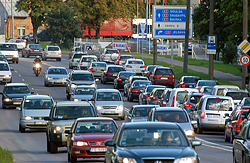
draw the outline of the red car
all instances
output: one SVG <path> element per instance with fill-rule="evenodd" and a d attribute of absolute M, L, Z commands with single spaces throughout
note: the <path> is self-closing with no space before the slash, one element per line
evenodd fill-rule
<path fill-rule="evenodd" d="M 105 153 L 107 149 L 105 145 L 105 141 L 108 140 L 112 139 L 115 132 L 116 132 L 117 128 L 118 127 L 116 123 L 112 118 L 102 117 L 94 117 L 96 118 L 90 117 L 92 118 L 80 118 L 76 119 L 72 126 L 71 130 L 65 132 L 69 134 L 67 140 L 67 145 L 68 161 L 71 162 L 76 162 L 78 157 L 79 158 L 94 158 L 105 157 Z"/>

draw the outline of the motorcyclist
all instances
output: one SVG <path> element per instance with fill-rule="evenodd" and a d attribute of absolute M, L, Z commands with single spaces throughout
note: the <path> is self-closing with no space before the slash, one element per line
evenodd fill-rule
<path fill-rule="evenodd" d="M 41 65 L 42 64 L 41 60 L 39 56 L 36 56 L 36 57 L 33 62 L 34 64 L 33 70 L 35 70 L 35 66 L 36 64 L 40 64 Z"/>

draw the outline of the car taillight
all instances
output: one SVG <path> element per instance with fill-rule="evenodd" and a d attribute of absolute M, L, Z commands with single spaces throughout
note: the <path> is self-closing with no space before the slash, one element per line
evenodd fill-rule
<path fill-rule="evenodd" d="M 140 68 L 145 68 L 145 66 L 140 66 Z"/>
<path fill-rule="evenodd" d="M 240 126 L 238 121 L 236 124 L 236 131 L 239 132 L 240 132 Z"/>
<path fill-rule="evenodd" d="M 129 84 L 129 87 L 131 87 L 131 84 Z"/>
<path fill-rule="evenodd" d="M 185 83 L 183 83 L 182 86 L 182 88 L 185 88 Z"/>
<path fill-rule="evenodd" d="M 48 52 L 46 50 L 45 54 L 48 55 Z"/>
<path fill-rule="evenodd" d="M 62 53 L 58 54 L 61 55 L 61 54 Z"/>
<path fill-rule="evenodd" d="M 174 79 L 174 76 L 168 76 L 168 79 Z"/>
<path fill-rule="evenodd" d="M 158 100 L 158 97 L 157 99 L 154 95 L 152 99 L 153 100 Z"/>
<path fill-rule="evenodd" d="M 109 75 L 111 74 L 111 72 L 107 72 L 104 74 Z"/>
<path fill-rule="evenodd" d="M 29 51 L 32 52 L 34 50 L 30 49 Z"/>
<path fill-rule="evenodd" d="M 118 63 L 120 63 L 120 60 L 118 60 Z"/>
<path fill-rule="evenodd" d="M 128 65 L 125 66 L 128 68 L 132 68 L 132 66 Z"/>
<path fill-rule="evenodd" d="M 90 72 L 93 72 L 93 68 L 92 69 L 91 67 Z"/>
<path fill-rule="evenodd" d="M 191 104 L 186 104 L 185 106 L 189 108 L 193 107 L 193 105 Z"/>
<path fill-rule="evenodd" d="M 105 57 L 107 52 L 108 51 L 105 51 L 104 56 Z"/>
<path fill-rule="evenodd" d="M 139 89 L 132 89 L 131 93 L 132 92 L 139 92 Z"/>
<path fill-rule="evenodd" d="M 72 62 L 74 62 L 74 59 L 72 57 Z"/>
<path fill-rule="evenodd" d="M 122 79 L 120 78 L 117 79 L 119 80 L 117 81 L 122 82 Z"/>
<path fill-rule="evenodd" d="M 148 96 L 144 97 L 147 99 L 148 99 Z"/>
<path fill-rule="evenodd" d="M 162 106 L 166 106 L 167 105 L 163 103 Z"/>
<path fill-rule="evenodd" d="M 201 112 L 201 119 L 204 119 L 205 117 L 205 113 L 203 112 Z"/>
<path fill-rule="evenodd" d="M 120 55 L 119 51 L 118 50 L 118 55 Z"/>
<path fill-rule="evenodd" d="M 200 88 L 196 88 L 198 89 L 199 92 L 200 90 Z"/>
<path fill-rule="evenodd" d="M 148 72 L 146 75 L 147 77 L 151 75 L 149 74 Z"/>
<path fill-rule="evenodd" d="M 161 76 L 155 76 L 152 78 L 157 79 L 161 78 L 159 77 Z"/>
<path fill-rule="evenodd" d="M 174 107 L 175 99 L 175 95 L 173 98 L 172 107 Z"/>

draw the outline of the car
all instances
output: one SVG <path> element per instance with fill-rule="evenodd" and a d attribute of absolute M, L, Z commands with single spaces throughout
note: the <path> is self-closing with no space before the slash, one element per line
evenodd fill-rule
<path fill-rule="evenodd" d="M 124 123 L 119 127 L 112 140 L 108 140 L 104 143 L 107 147 L 107 151 L 105 155 L 105 163 L 118 162 L 142 163 L 143 162 L 186 162 L 190 160 L 190 162 L 199 162 L 200 158 L 193 148 L 193 147 L 201 145 L 201 141 L 195 139 L 190 142 L 184 132 L 180 125 L 176 123 L 160 122 L 156 123 L 148 122 L 139 122 L 135 123 Z"/>
<path fill-rule="evenodd" d="M 169 103 L 169 99 L 171 92 L 174 90 L 171 88 L 165 88 L 164 92 L 163 92 L 157 101 L 156 104 L 162 107 L 167 106 L 168 101 Z"/>
<path fill-rule="evenodd" d="M 59 102 L 55 102 L 52 107 L 48 118 L 47 116 L 44 120 L 48 120 L 46 131 L 47 148 L 47 152 L 53 153 L 57 153 L 58 151 L 58 147 L 66 147 L 67 145 L 67 139 L 69 134 L 65 131 L 67 130 L 71 130 L 73 124 L 76 119 L 82 117 L 97 117 L 97 115 L 94 107 L 91 102 L 85 101 L 73 102 L 75 101 L 61 101 Z"/>
<path fill-rule="evenodd" d="M 224 89 L 233 90 L 239 90 L 241 89 L 237 86 L 229 85 L 216 85 L 214 86 L 213 87 L 213 88 L 210 94 L 213 95 L 223 95 L 223 91 Z"/>
<path fill-rule="evenodd" d="M 3 89 L 3 92 L 0 92 L 1 95 L 2 93 L 2 109 L 14 107 L 20 106 L 24 96 L 26 95 L 30 95 L 34 93 L 35 92 L 31 92 L 27 84 L 23 83 L 8 83 L 7 85 L 6 83 Z"/>
<path fill-rule="evenodd" d="M 152 108 L 159 107 L 158 105 L 133 105 L 129 112 L 126 116 L 126 122 L 138 122 L 147 121 L 147 120 L 149 113 L 152 109 Z"/>
<path fill-rule="evenodd" d="M 233 99 L 231 97 L 227 96 L 220 96 L 210 95 L 208 96 L 202 96 L 200 100 L 197 104 L 195 108 L 197 116 L 197 133 L 200 134 L 204 131 L 208 130 L 219 131 L 219 130 L 224 131 L 225 127 L 225 119 L 228 118 L 224 115 L 230 115 L 234 107 Z"/>
<path fill-rule="evenodd" d="M 174 88 L 175 86 L 175 76 L 173 70 L 169 67 L 155 67 L 152 72 L 149 78 L 149 79 L 152 83 L 153 84 L 159 85 L 163 85 L 167 86 L 171 88 Z"/>
<path fill-rule="evenodd" d="M 98 61 L 101 61 L 101 57 L 102 49 L 101 44 L 97 43 L 84 42 L 86 43 L 82 43 L 80 46 L 80 51 L 87 53 L 89 55 L 91 55 L 96 56 Z"/>
<path fill-rule="evenodd" d="M 148 98 L 146 100 L 148 105 L 156 105 L 159 98 L 162 94 L 164 92 L 165 88 L 154 88 L 148 96 Z"/>
<path fill-rule="evenodd" d="M 148 78 L 147 77 L 139 76 L 131 76 L 125 81 L 124 88 L 124 96 L 127 96 L 129 89 L 134 81 L 137 80 L 144 80 L 148 81 Z"/>
<path fill-rule="evenodd" d="M 92 55 L 91 56 L 89 55 L 85 55 L 81 57 L 78 63 L 77 68 L 79 70 L 88 70 L 89 66 L 90 68 L 91 62 L 97 62 L 97 57 Z"/>
<path fill-rule="evenodd" d="M 101 57 L 101 61 L 106 62 L 110 62 L 108 63 L 115 62 L 116 59 L 117 61 L 120 55 L 119 50 L 115 49 L 113 49 L 105 48 L 103 53 Z"/>
<path fill-rule="evenodd" d="M 134 56 L 132 55 L 127 54 L 123 54 L 122 56 L 121 54 L 117 60 L 115 60 L 114 64 L 123 66 L 125 63 L 127 59 L 134 59 Z"/>
<path fill-rule="evenodd" d="M 149 95 L 154 88 L 166 88 L 166 86 L 156 85 L 148 85 L 142 90 L 141 91 L 141 92 L 139 96 L 139 105 L 147 104 L 147 99 L 149 96 Z"/>
<path fill-rule="evenodd" d="M 228 89 L 224 89 L 222 93 L 222 96 L 229 96 L 233 98 L 234 104 L 236 106 L 239 104 L 244 97 L 250 97 L 250 95 L 247 90 L 236 90 Z"/>
<path fill-rule="evenodd" d="M 107 65 L 106 62 L 99 62 L 91 61 L 89 68 L 88 66 L 88 71 L 92 72 L 95 78 L 100 78 L 102 73 L 105 69 Z"/>
<path fill-rule="evenodd" d="M 194 88 L 174 88 L 171 93 L 169 97 L 169 99 L 167 105 L 167 106 L 178 107 L 179 107 L 185 96 L 189 93 L 196 92 L 196 93 L 200 92 L 196 89 Z"/>
<path fill-rule="evenodd" d="M 116 77 L 117 79 L 118 74 L 120 71 L 124 71 L 124 68 L 122 66 L 114 65 L 107 65 L 104 71 L 102 72 L 101 77 L 101 83 L 105 84 L 107 82 L 111 82 L 111 81 L 113 82 Z"/>
<path fill-rule="evenodd" d="M 77 101 L 75 102 L 80 101 L 91 100 L 93 97 L 94 93 L 96 89 L 96 88 L 92 86 L 80 85 L 78 87 L 77 85 L 74 91 L 75 92 L 70 93 L 70 100 L 73 101 Z"/>
<path fill-rule="evenodd" d="M 54 102 L 52 96 L 48 95 L 25 95 L 22 100 L 21 106 L 20 107 L 16 107 L 17 110 L 19 110 L 19 131 L 22 133 L 24 133 L 26 129 L 46 129 L 48 121 L 44 119 L 46 118 L 44 117 L 49 117 L 50 111 L 52 106 Z"/>
<path fill-rule="evenodd" d="M 68 133 L 67 141 L 67 145 L 68 161 L 71 162 L 76 162 L 78 158 L 94 158 L 105 157 L 106 149 L 107 151 L 107 146 L 105 146 L 105 141 L 108 140 L 112 139 L 112 138 L 118 127 L 116 123 L 112 118 L 102 117 L 94 117 L 92 118 L 77 118 L 73 124 L 71 130 L 66 130 L 66 133 Z"/>
<path fill-rule="evenodd" d="M 233 162 L 245 162 L 245 163 L 250 161 L 249 154 L 249 150 L 248 148 L 250 144 L 249 143 L 249 128 L 250 124 L 244 126 L 241 130 L 239 134 L 234 137 L 232 153 L 233 157 Z"/>
<path fill-rule="evenodd" d="M 165 122 L 175 122 L 179 124 L 184 131 L 190 141 L 192 141 L 192 139 L 195 139 L 195 134 L 186 110 L 178 107 L 156 107 L 151 110 L 148 117 L 148 121 Z"/>
<path fill-rule="evenodd" d="M 69 59 L 69 69 L 78 68 L 78 64 L 82 56 L 86 56 L 87 54 L 88 53 L 79 52 L 76 52 L 72 53 L 72 54 Z"/>
<path fill-rule="evenodd" d="M 73 70 L 69 75 L 69 79 L 67 79 L 66 90 L 67 99 L 70 100 L 70 96 L 72 92 L 73 93 L 77 85 L 83 85 L 92 86 L 97 88 L 97 86 L 96 82 L 100 80 L 98 79 L 94 79 L 94 76 L 92 72 L 81 70 Z"/>
<path fill-rule="evenodd" d="M 212 86 L 219 85 L 219 82 L 215 80 L 199 80 L 196 84 L 195 88 L 199 90 L 201 90 L 199 89 L 203 86 Z"/>
<path fill-rule="evenodd" d="M 11 61 L 14 63 L 17 63 L 18 65 L 19 61 L 19 57 L 17 45 L 14 43 L 1 43 L 0 41 L 0 53 L 4 55 L 5 55 L 6 59 L 7 57 L 8 62 Z"/>
<path fill-rule="evenodd" d="M 69 77 L 67 69 L 64 67 L 48 67 L 48 68 L 44 74 L 44 85 L 47 86 L 53 86 L 57 85 L 62 86 L 66 86 L 67 82 L 67 79 L 69 79 Z"/>
<path fill-rule="evenodd" d="M 125 119 L 125 111 L 122 97 L 119 91 L 115 89 L 97 89 L 94 94 L 92 101 L 93 105 L 94 105 L 97 112 L 100 116 L 112 117 L 117 118 L 123 120 Z"/>
<path fill-rule="evenodd" d="M 194 88 L 198 80 L 201 80 L 201 78 L 197 76 L 182 76 L 178 83 L 176 84 L 176 88 Z"/>
<path fill-rule="evenodd" d="M 32 33 L 28 33 L 23 36 L 18 37 L 18 39 L 22 39 L 26 40 L 26 43 L 30 41 L 30 36 L 34 34 Z"/>
<path fill-rule="evenodd" d="M 155 67 L 162 67 L 164 66 L 156 65 L 148 65 L 142 75 L 143 76 L 148 77 L 149 78 L 152 72 Z"/>
<path fill-rule="evenodd" d="M 15 70 L 13 69 L 11 69 L 8 63 L 9 62 L 4 61 L 0 61 L 0 82 L 5 83 L 12 83 L 12 72 L 10 72 Z"/>
<path fill-rule="evenodd" d="M 59 46 L 55 46 L 47 45 L 44 50 L 42 56 L 42 60 L 46 60 L 45 61 L 48 59 L 56 59 L 57 61 L 61 61 L 61 50 Z"/>
<path fill-rule="evenodd" d="M 124 88 L 124 85 L 127 79 L 131 76 L 136 76 L 136 73 L 132 72 L 124 71 L 120 71 L 117 77 L 117 78 L 114 79 L 114 89 L 119 89 L 117 90 L 122 89 Z"/>
<path fill-rule="evenodd" d="M 137 74 L 141 75 L 145 70 L 145 64 L 143 60 L 141 59 L 127 59 L 127 60 L 123 66 L 126 71 L 131 71 L 136 73 Z"/>
<path fill-rule="evenodd" d="M 139 94 L 141 93 L 141 89 L 142 91 L 147 85 L 151 85 L 152 84 L 151 81 L 140 80 L 136 80 L 130 85 L 132 86 L 128 89 L 127 96 L 127 100 L 131 102 L 135 99 L 139 99 Z"/>
<path fill-rule="evenodd" d="M 41 45 L 39 44 L 28 44 L 24 49 L 23 47 L 21 54 L 22 52 L 22 57 L 27 57 L 27 58 L 31 56 L 41 56 L 42 58 L 43 49 Z"/>
<path fill-rule="evenodd" d="M 0 61 L 3 61 L 8 62 L 7 57 L 6 59 L 5 55 L 0 52 Z"/>
<path fill-rule="evenodd" d="M 24 48 L 26 47 L 26 40 L 22 39 L 11 39 L 7 42 L 10 43 L 15 43 L 16 44 L 19 51 L 20 51 Z"/>
<path fill-rule="evenodd" d="M 78 46 L 76 46 L 71 49 L 73 50 L 70 50 L 69 57 L 70 59 L 74 53 L 79 52 L 80 52 L 80 47 Z"/>
<path fill-rule="evenodd" d="M 204 94 L 211 95 L 211 93 L 213 89 L 214 86 L 202 86 L 199 91 L 199 92 Z"/>

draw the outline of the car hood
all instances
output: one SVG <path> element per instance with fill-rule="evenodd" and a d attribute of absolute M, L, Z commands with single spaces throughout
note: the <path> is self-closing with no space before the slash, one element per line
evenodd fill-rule
<path fill-rule="evenodd" d="M 26 95 L 30 95 L 30 93 L 24 93 L 26 94 L 22 93 L 18 94 L 20 93 L 16 94 L 4 94 L 8 97 L 11 98 L 22 98 Z"/>
<path fill-rule="evenodd" d="M 152 157 L 157 159 L 158 158 L 164 158 L 168 157 L 175 158 L 186 157 L 195 156 L 195 152 L 189 147 L 165 147 L 167 146 L 161 147 L 144 146 L 142 147 L 134 147 L 120 148 L 119 153 L 121 157 L 139 158 L 143 157 L 144 158 L 148 158 L 146 157 L 152 158 Z"/>
<path fill-rule="evenodd" d="M 88 85 L 95 84 L 95 81 L 72 81 L 71 84 L 80 85 Z"/>
<path fill-rule="evenodd" d="M 50 111 L 50 109 L 23 109 L 24 116 L 40 117 L 49 117 Z"/>
<path fill-rule="evenodd" d="M 149 117 L 132 117 L 131 120 L 131 122 L 140 122 L 147 121 L 147 118 Z"/>
<path fill-rule="evenodd" d="M 68 75 L 66 74 L 49 74 L 46 76 L 55 78 L 57 77 L 60 78 L 68 78 Z"/>
<path fill-rule="evenodd" d="M 81 141 L 79 140 L 86 141 L 90 141 L 97 142 L 95 141 L 104 142 L 107 140 L 111 140 L 113 137 L 114 133 L 75 133 L 74 135 L 75 141 Z"/>
<path fill-rule="evenodd" d="M 193 128 L 190 122 L 185 122 L 187 123 L 178 123 L 184 131 L 192 129 L 190 130 L 193 130 Z"/>
<path fill-rule="evenodd" d="M 70 119 L 68 120 L 57 120 L 53 121 L 53 125 L 56 126 L 66 126 L 71 127 L 75 120 L 76 119 Z"/>
<path fill-rule="evenodd" d="M 94 105 L 98 106 L 96 105 L 105 106 L 107 105 L 110 106 L 113 105 L 111 106 L 118 105 L 116 106 L 123 105 L 123 101 L 96 101 L 96 104 Z"/>
<path fill-rule="evenodd" d="M 75 95 L 74 94 L 73 99 L 78 99 L 81 100 L 79 99 L 84 100 L 89 100 L 93 98 L 93 95 Z"/>

